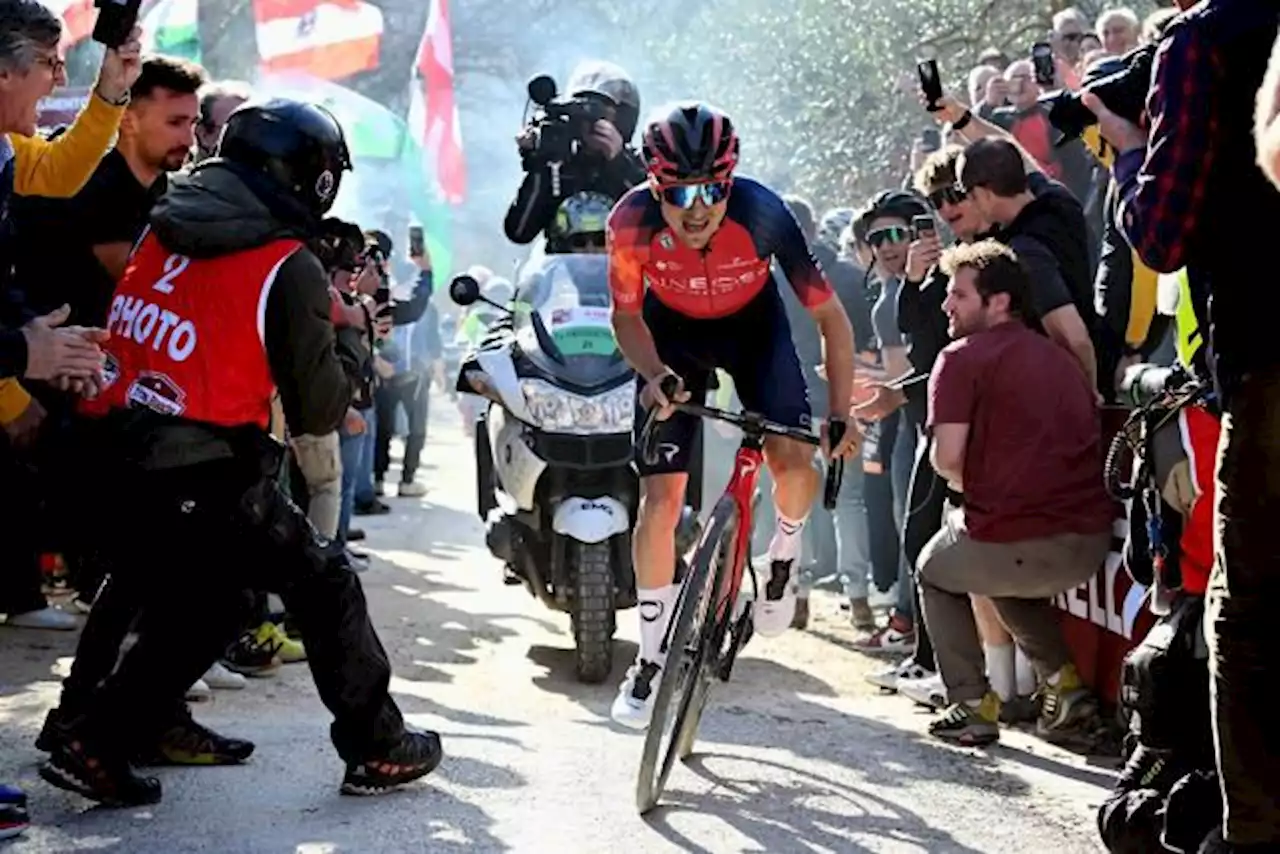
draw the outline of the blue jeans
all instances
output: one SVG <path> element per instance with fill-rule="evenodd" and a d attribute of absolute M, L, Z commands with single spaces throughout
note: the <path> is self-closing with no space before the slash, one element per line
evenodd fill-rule
<path fill-rule="evenodd" d="M 913 425 L 900 410 L 898 415 L 899 423 L 890 464 L 890 474 L 893 490 L 894 520 L 899 536 L 904 530 L 908 495 L 915 465 L 917 433 Z M 895 611 L 902 616 L 914 621 L 915 614 L 914 571 L 903 549 L 898 578 L 897 600 Z"/>
<path fill-rule="evenodd" d="M 859 458 L 847 462 L 833 517 L 836 552 L 836 564 L 845 595 L 851 599 L 865 599 L 868 594 L 872 569 L 869 525 L 863 490 L 866 477 Z"/>
<path fill-rule="evenodd" d="M 374 473 L 376 449 L 377 419 L 376 406 L 362 412 L 366 423 L 365 431 L 360 437 L 360 455 L 355 473 L 354 500 L 356 504 L 365 505 L 373 503 L 376 499 L 374 483 Z"/>
<path fill-rule="evenodd" d="M 364 433 L 352 435 L 343 430 L 339 433 L 342 468 L 340 508 L 337 540 L 343 543 L 347 542 L 347 533 L 353 513 L 357 490 L 356 486 L 365 447 L 366 436 L 371 435 L 367 413 L 361 412 L 365 417 L 366 427 Z"/>

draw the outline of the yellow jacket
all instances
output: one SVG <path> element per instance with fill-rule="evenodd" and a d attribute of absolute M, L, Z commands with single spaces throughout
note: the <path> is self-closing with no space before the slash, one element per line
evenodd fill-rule
<path fill-rule="evenodd" d="M 77 194 L 93 174 L 102 158 L 114 141 L 125 108 L 112 106 L 94 93 L 67 132 L 51 143 L 41 138 L 9 134 L 7 138 L 13 149 L 14 177 L 14 192 L 18 195 L 54 197 L 69 197 Z M 0 380 L 0 424 L 8 424 L 20 416 L 30 403 L 31 397 L 15 378 Z"/>

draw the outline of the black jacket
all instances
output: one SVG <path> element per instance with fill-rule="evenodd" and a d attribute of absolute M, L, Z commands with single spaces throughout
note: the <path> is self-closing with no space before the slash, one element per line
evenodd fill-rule
<path fill-rule="evenodd" d="M 615 201 L 646 179 L 646 170 L 640 157 L 631 147 L 624 147 L 621 153 L 610 162 L 588 154 L 562 166 L 560 172 L 560 194 L 554 195 L 551 168 L 547 165 L 526 164 L 527 173 L 505 217 L 504 229 L 508 239 L 517 244 L 529 244 L 552 222 L 560 204 L 575 193 L 585 191 L 598 192 Z"/>
<path fill-rule="evenodd" d="M 323 435 L 339 428 L 350 401 L 350 387 L 336 352 L 334 327 L 330 315 L 329 279 L 316 256 L 304 246 L 288 258 L 279 268 L 265 308 L 265 348 L 290 432 L 296 435 Z M 215 163 L 171 179 L 169 191 L 155 206 L 150 222 L 155 235 L 166 248 L 196 258 L 211 258 L 255 248 L 280 238 L 308 239 L 304 228 L 281 221 L 230 169 Z"/>

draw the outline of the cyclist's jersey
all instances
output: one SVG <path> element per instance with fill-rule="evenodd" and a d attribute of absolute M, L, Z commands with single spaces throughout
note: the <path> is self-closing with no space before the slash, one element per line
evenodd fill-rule
<path fill-rule="evenodd" d="M 640 313 L 646 289 L 665 306 L 688 318 L 707 319 L 731 316 L 752 302 L 771 281 L 770 264 L 774 260 L 806 309 L 817 307 L 834 295 L 794 216 L 776 193 L 751 178 L 735 177 L 725 217 L 705 250 L 697 250 L 684 245 L 663 220 L 660 205 L 647 184 L 634 188 L 619 200 L 609 218 L 607 230 L 609 281 L 615 313 Z"/>

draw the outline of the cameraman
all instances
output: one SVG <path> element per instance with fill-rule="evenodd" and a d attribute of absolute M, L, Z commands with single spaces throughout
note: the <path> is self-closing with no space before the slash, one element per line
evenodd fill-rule
<path fill-rule="evenodd" d="M 1168 274 L 1185 265 L 1201 329 L 1209 329 L 1208 355 L 1225 409 L 1217 475 L 1220 492 L 1215 523 L 1222 536 L 1206 605 L 1217 760 L 1224 797 L 1224 850 L 1271 850 L 1280 840 L 1280 753 L 1266 713 L 1278 663 L 1274 653 L 1274 593 L 1280 588 L 1270 527 L 1280 495 L 1279 463 L 1272 438 L 1280 428 L 1280 355 L 1269 330 L 1280 311 L 1280 291 L 1257 286 L 1260 254 L 1235 247 L 1266 246 L 1280 220 L 1280 194 L 1258 168 L 1254 136 L 1255 101 L 1277 33 L 1277 0 L 1202 0 L 1170 24 L 1157 50 L 1147 103 L 1149 133 L 1113 112 L 1090 92 L 1084 101 L 1098 116 L 1102 134 L 1119 152 L 1113 168 L 1121 200 L 1118 221 L 1126 238 L 1151 268 Z"/>
<path fill-rule="evenodd" d="M 526 175 L 504 220 L 504 229 L 509 241 L 520 244 L 529 244 L 551 223 L 561 202 L 578 192 L 587 191 L 600 193 L 615 201 L 630 189 L 645 180 L 645 169 L 640 157 L 628 144 L 638 123 L 640 104 L 638 89 L 622 68 L 604 61 L 589 61 L 580 64 L 571 75 L 568 88 L 571 96 L 603 101 L 608 118 L 597 121 L 580 141 L 582 146 L 578 153 L 560 169 L 560 193 L 554 193 L 552 164 L 536 156 L 534 146 L 538 137 L 536 128 L 527 126 L 517 138 Z"/>

